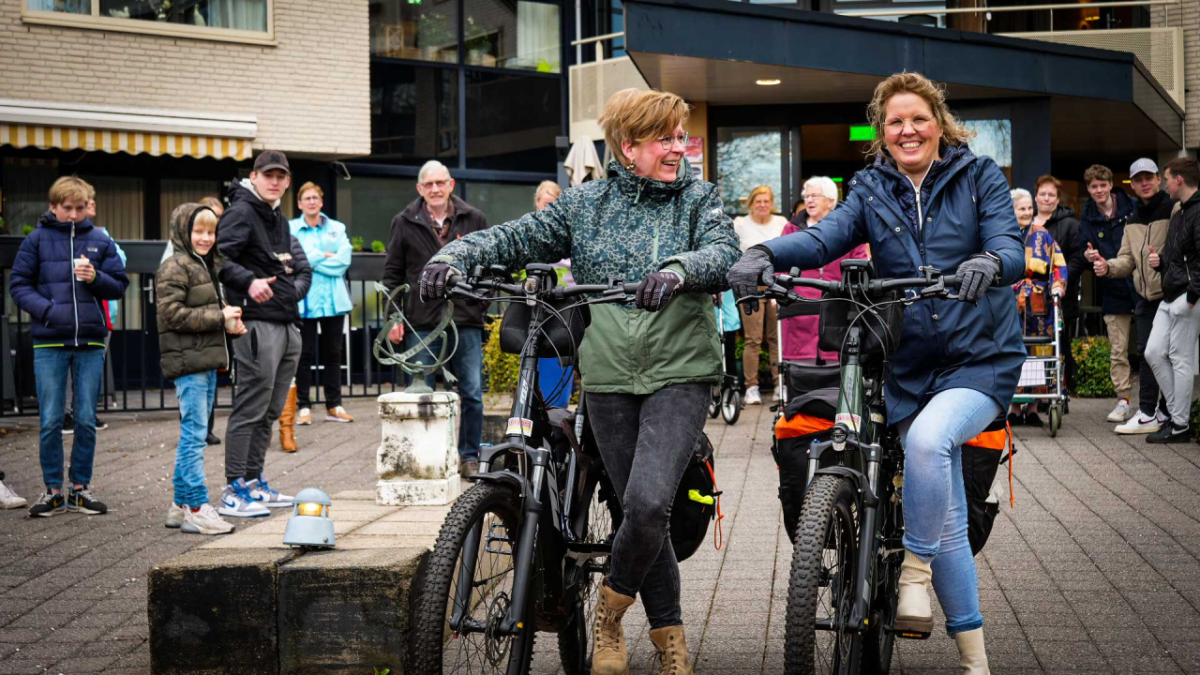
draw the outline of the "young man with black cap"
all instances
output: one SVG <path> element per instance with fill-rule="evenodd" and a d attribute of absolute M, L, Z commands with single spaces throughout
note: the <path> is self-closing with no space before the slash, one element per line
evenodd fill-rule
<path fill-rule="evenodd" d="M 1163 294 L 1160 273 L 1149 264 L 1149 256 L 1162 250 L 1166 240 L 1172 210 L 1176 202 L 1161 187 L 1161 177 L 1156 163 L 1147 157 L 1135 161 L 1130 167 L 1131 187 L 1138 200 L 1136 214 L 1126 226 L 1118 254 L 1111 261 L 1096 253 L 1092 268 L 1097 277 L 1113 279 L 1132 278 L 1136 297 L 1134 314 L 1138 337 L 1136 351 L 1141 360 L 1139 372 L 1139 411 L 1114 429 L 1117 434 L 1148 434 L 1156 432 L 1168 420 L 1165 402 L 1160 402 L 1159 386 L 1149 363 L 1143 356 Z"/>
<path fill-rule="evenodd" d="M 311 282 L 311 268 L 279 207 L 282 197 L 290 185 L 290 168 L 283 152 L 268 150 L 257 156 L 251 176 L 234 185 L 229 196 L 230 207 L 222 214 L 218 228 L 218 250 L 227 259 L 219 275 L 230 305 L 243 308 L 242 318 L 248 333 L 233 343 L 238 387 L 225 438 L 225 471 L 228 484 L 223 493 L 219 514 L 232 517 L 268 516 L 268 508 L 289 507 L 294 499 L 271 488 L 263 472 L 274 421 L 280 417 L 302 351 L 298 303 L 306 294 Z"/>

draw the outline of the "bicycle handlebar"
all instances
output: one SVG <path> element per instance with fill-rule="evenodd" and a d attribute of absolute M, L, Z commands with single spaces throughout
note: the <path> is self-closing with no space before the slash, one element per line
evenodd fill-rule
<path fill-rule="evenodd" d="M 460 276 L 455 276 L 448 294 L 484 301 L 490 299 L 480 295 L 478 291 L 495 290 L 503 291 L 518 297 L 545 297 L 551 299 L 563 299 L 590 294 L 602 294 L 598 302 L 625 302 L 627 296 L 635 292 L 639 284 L 635 283 L 624 283 L 617 278 L 607 284 L 579 285 L 566 287 L 562 286 L 539 286 L 533 290 L 526 284 L 512 284 L 480 276 L 474 276 L 464 279 Z"/>

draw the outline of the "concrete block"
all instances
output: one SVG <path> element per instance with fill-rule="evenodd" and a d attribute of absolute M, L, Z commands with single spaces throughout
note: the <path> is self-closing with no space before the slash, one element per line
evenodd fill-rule
<path fill-rule="evenodd" d="M 152 672 L 158 674 L 215 674 L 254 675 L 279 672 L 278 634 L 276 622 L 269 620 L 277 611 L 276 579 L 279 567 L 299 554 L 295 550 L 281 547 L 274 548 L 230 549 L 199 549 L 152 568 L 148 576 L 149 635 Z"/>
<path fill-rule="evenodd" d="M 429 505 L 450 503 L 459 496 L 461 489 L 458 473 L 457 437 L 460 416 L 458 395 L 450 392 L 437 392 L 426 394 L 412 394 L 393 392 L 379 397 L 382 440 L 377 452 L 376 467 L 379 476 L 377 502 L 383 505 Z"/>
<path fill-rule="evenodd" d="M 280 674 L 301 675 L 324 673 L 369 673 L 374 668 L 390 668 L 393 673 L 403 672 L 403 660 L 408 637 L 408 607 L 409 587 L 425 548 L 339 549 L 309 553 L 283 566 L 279 575 Z"/>

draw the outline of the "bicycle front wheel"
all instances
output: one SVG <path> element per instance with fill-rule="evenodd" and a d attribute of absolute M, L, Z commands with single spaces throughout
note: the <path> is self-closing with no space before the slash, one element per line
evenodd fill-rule
<path fill-rule="evenodd" d="M 520 498 L 515 490 L 505 485 L 479 483 L 461 496 L 448 515 L 416 588 L 420 589 L 414 613 L 411 658 L 411 672 L 435 675 L 497 675 L 508 672 L 510 659 L 518 660 L 521 673 L 529 671 L 535 627 L 526 619 L 525 631 L 519 638 L 500 634 L 498 629 L 512 603 L 515 551 L 521 517 Z"/>
<path fill-rule="evenodd" d="M 862 646 L 862 634 L 846 629 L 854 601 L 859 519 L 855 488 L 847 478 L 820 474 L 809 486 L 797 527 L 788 594 L 785 642 L 785 672 L 789 675 L 856 675 L 858 670 Z"/>

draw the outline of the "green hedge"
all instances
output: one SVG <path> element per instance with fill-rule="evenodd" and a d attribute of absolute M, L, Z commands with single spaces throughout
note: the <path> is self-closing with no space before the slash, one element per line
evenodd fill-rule
<path fill-rule="evenodd" d="M 1111 377 L 1111 349 L 1108 339 L 1104 337 L 1090 337 L 1075 339 L 1070 345 L 1077 367 L 1072 395 L 1084 398 L 1105 398 L 1115 396 L 1115 391 Z"/>

